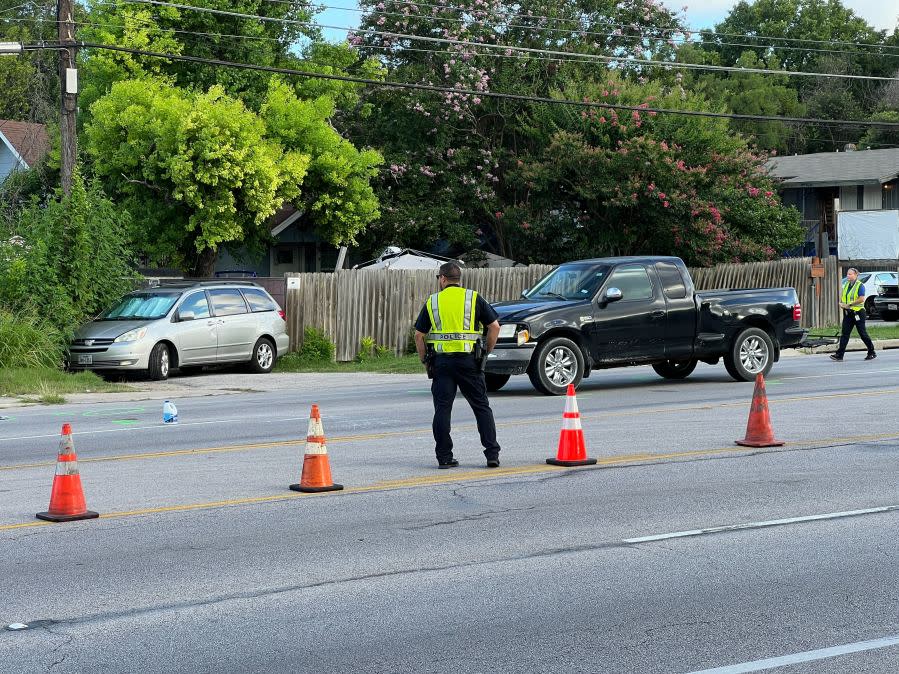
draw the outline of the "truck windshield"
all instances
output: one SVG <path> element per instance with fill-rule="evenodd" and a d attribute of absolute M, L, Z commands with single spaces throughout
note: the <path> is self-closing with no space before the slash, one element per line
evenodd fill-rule
<path fill-rule="evenodd" d="M 588 264 L 563 264 L 553 269 L 532 288 L 524 293 L 527 298 L 535 298 L 546 297 L 569 300 L 582 299 L 591 299 L 606 279 L 610 268 L 604 265 Z"/>
<path fill-rule="evenodd" d="M 124 297 L 112 308 L 100 317 L 100 320 L 152 320 L 164 317 L 169 311 L 179 297 L 179 293 L 138 293 Z"/>

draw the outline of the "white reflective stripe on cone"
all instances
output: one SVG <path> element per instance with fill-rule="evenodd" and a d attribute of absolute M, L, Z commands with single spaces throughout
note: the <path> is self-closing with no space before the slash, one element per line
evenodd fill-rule
<path fill-rule="evenodd" d="M 562 430 L 572 430 L 581 431 L 582 429 L 581 422 L 579 417 L 564 417 L 563 420 Z"/>
<path fill-rule="evenodd" d="M 565 413 L 579 413 L 579 410 L 577 402 L 576 396 L 566 396 L 566 400 Z"/>
<path fill-rule="evenodd" d="M 77 465 L 77 461 L 57 461 L 56 475 L 75 475 L 79 474 Z"/>
<path fill-rule="evenodd" d="M 306 445 L 305 454 L 320 455 L 327 454 L 326 444 L 323 442 L 321 443 L 313 441 L 307 441 Z"/>

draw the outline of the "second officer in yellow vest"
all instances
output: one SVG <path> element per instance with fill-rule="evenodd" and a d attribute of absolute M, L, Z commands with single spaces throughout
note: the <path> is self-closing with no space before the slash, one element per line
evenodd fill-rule
<path fill-rule="evenodd" d="M 857 329 L 860 337 L 867 348 L 868 353 L 865 360 L 871 360 L 877 357 L 873 343 L 866 329 L 866 313 L 864 308 L 865 296 L 865 287 L 858 279 L 858 271 L 854 268 L 850 268 L 847 272 L 847 279 L 841 289 L 840 307 L 843 311 L 842 331 L 838 348 L 835 354 L 830 355 L 832 360 L 842 361 L 853 327 Z"/>
<path fill-rule="evenodd" d="M 500 446 L 497 442 L 494 417 L 489 404 L 483 371 L 474 354 L 482 349 L 489 353 L 495 346 L 500 328 L 495 310 L 478 293 L 461 287 L 461 269 L 457 264 L 450 262 L 440 266 L 438 277 L 441 291 L 431 295 L 423 307 L 415 324 L 415 338 L 418 354 L 424 363 L 433 359 L 428 368 L 432 376 L 431 388 L 435 411 L 432 426 L 435 443 L 435 451 L 439 468 L 452 468 L 460 465 L 453 455 L 453 443 L 450 435 L 452 407 L 457 391 L 461 391 L 474 412 L 488 468 L 498 467 Z"/>

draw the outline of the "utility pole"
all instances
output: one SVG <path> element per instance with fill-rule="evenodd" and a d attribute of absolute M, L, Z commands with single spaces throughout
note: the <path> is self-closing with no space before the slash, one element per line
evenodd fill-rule
<path fill-rule="evenodd" d="M 57 13 L 60 65 L 61 111 L 60 124 L 61 146 L 61 167 L 60 172 L 62 191 L 65 196 L 70 196 L 77 155 L 76 118 L 78 85 L 76 63 L 74 8 L 74 0 L 57 0 Z"/>

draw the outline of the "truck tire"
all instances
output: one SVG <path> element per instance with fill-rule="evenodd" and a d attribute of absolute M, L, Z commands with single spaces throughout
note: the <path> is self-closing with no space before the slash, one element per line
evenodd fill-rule
<path fill-rule="evenodd" d="M 492 373 L 484 373 L 486 386 L 488 392 L 494 392 L 500 390 L 509 380 L 511 375 L 498 374 Z"/>
<path fill-rule="evenodd" d="M 668 379 L 683 379 L 690 375 L 696 367 L 698 362 L 695 358 L 685 360 L 670 360 L 659 363 L 653 363 L 652 368 L 662 377 Z"/>
<path fill-rule="evenodd" d="M 876 308 L 874 300 L 875 298 L 871 297 L 865 301 L 865 310 L 869 318 L 880 318 L 879 313 Z"/>
<path fill-rule="evenodd" d="M 563 337 L 556 337 L 547 340 L 538 346 L 529 366 L 528 375 L 532 384 L 537 390 L 546 395 L 565 395 L 569 384 L 578 386 L 584 374 L 584 357 L 580 348 L 573 340 Z"/>
<path fill-rule="evenodd" d="M 169 375 L 171 364 L 171 358 L 168 346 L 163 343 L 158 343 L 153 348 L 149 358 L 148 371 L 148 375 L 151 380 L 157 381 L 166 380 Z"/>
<path fill-rule="evenodd" d="M 755 380 L 757 373 L 767 376 L 773 365 L 775 352 L 773 343 L 769 335 L 763 330 L 753 327 L 741 331 L 733 342 L 729 351 L 724 357 L 725 370 L 736 380 L 750 382 Z"/>

